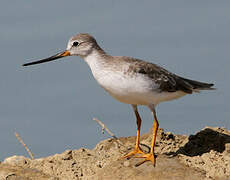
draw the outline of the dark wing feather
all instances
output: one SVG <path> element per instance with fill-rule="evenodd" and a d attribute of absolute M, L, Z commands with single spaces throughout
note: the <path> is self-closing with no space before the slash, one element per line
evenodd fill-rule
<path fill-rule="evenodd" d="M 159 87 L 160 91 L 173 92 L 179 91 L 179 90 L 184 92 L 187 93 L 191 94 L 196 88 L 199 89 L 198 86 L 200 82 L 196 81 L 195 80 L 196 84 L 191 82 L 193 82 L 194 81 L 182 78 L 176 75 L 157 65 L 152 63 L 150 63 L 136 59 L 135 62 L 130 64 L 129 71 L 133 71 L 137 73 L 144 74 L 153 80 L 157 84 L 159 84 Z"/>
<path fill-rule="evenodd" d="M 210 83 L 206 83 L 202 82 L 189 79 L 188 79 L 181 77 L 180 76 L 181 79 L 187 82 L 193 86 L 193 89 L 204 90 L 214 90 L 216 89 L 211 87 L 215 84 Z"/>

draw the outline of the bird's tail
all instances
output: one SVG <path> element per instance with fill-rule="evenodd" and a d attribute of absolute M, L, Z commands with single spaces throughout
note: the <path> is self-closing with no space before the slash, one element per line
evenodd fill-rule
<path fill-rule="evenodd" d="M 193 88 L 191 89 L 195 92 L 199 92 L 199 90 L 214 90 L 216 89 L 211 87 L 215 84 L 210 83 L 206 83 L 193 80 L 184 78 L 182 78 L 185 82 L 189 83 Z"/>

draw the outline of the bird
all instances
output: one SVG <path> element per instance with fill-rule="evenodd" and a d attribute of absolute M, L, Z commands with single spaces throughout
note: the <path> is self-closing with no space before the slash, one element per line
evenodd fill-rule
<path fill-rule="evenodd" d="M 200 92 L 202 90 L 214 90 L 212 83 L 206 83 L 182 77 L 175 74 L 156 64 L 135 58 L 124 56 L 112 56 L 105 52 L 98 44 L 95 38 L 91 35 L 87 33 L 80 33 L 70 38 L 68 42 L 66 50 L 47 58 L 23 64 L 22 66 L 28 66 L 56 60 L 68 56 L 80 56 L 89 66 L 94 77 L 98 84 L 114 98 L 119 101 L 126 104 L 130 104 L 135 114 L 137 127 L 136 142 L 134 149 L 122 157 L 127 159 L 132 157 L 143 158 L 137 165 L 141 165 L 149 160 L 155 168 L 156 162 L 156 156 L 154 152 L 157 133 L 159 125 L 156 112 L 156 106 L 162 102 L 174 100 L 189 94 Z M 144 152 L 140 146 L 140 133 L 142 121 L 138 111 L 138 106 L 147 106 L 150 110 L 153 116 L 152 141 L 150 151 L 149 153 Z"/>

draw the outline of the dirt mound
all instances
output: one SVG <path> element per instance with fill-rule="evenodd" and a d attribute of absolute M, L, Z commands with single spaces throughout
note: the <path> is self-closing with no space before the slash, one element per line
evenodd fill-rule
<path fill-rule="evenodd" d="M 177 153 L 180 152 L 179 158 L 182 162 L 188 166 L 200 169 L 205 171 L 207 177 L 212 177 L 214 178 L 221 177 L 224 179 L 230 179 L 230 132 L 223 128 L 206 128 L 199 132 L 195 135 L 191 135 L 188 139 L 188 143 L 186 143 L 184 147 L 180 149 Z"/>
<path fill-rule="evenodd" d="M 76 179 L 92 180 L 99 179 L 108 179 L 115 180 L 120 179 L 129 180 L 134 179 L 139 180 L 143 179 L 148 180 L 158 179 L 199 180 L 209 179 L 230 180 L 230 132 L 223 128 L 215 128 L 207 127 L 196 134 L 191 136 L 175 135 L 169 132 L 164 132 L 161 128 L 158 132 L 156 146 L 157 160 L 155 169 L 149 161 L 141 166 L 135 167 L 135 165 L 141 160 L 137 158 L 123 159 L 119 158 L 132 149 L 135 143 L 135 137 L 125 137 L 117 139 L 109 139 L 101 142 L 92 150 L 82 148 L 78 150 L 67 150 L 61 154 L 57 154 L 49 157 L 31 160 L 22 156 L 14 156 L 7 158 L 4 162 L 0 164 L 0 179 L 53 179 L 73 180 Z M 141 136 L 142 148 L 146 151 L 150 151 L 151 137 L 151 131 Z"/>

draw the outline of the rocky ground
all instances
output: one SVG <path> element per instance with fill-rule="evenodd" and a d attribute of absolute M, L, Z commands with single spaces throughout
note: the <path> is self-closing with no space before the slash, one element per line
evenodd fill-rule
<path fill-rule="evenodd" d="M 150 162 L 145 163 L 137 167 L 135 165 L 142 160 L 137 158 L 125 159 L 119 158 L 132 149 L 135 143 L 135 137 L 123 137 L 118 139 L 108 139 L 101 142 L 92 150 L 83 148 L 76 150 L 67 150 L 63 153 L 39 159 L 31 160 L 22 156 L 13 156 L 5 159 L 0 165 L 0 180 L 46 180 L 76 180 L 80 179 L 85 180 L 146 180 L 206 180 L 230 180 L 230 131 L 223 128 L 218 128 L 206 127 L 194 135 L 189 136 L 179 135 L 175 135 L 169 132 L 165 132 L 159 128 L 155 151 L 157 155 L 157 161 L 155 169 Z M 145 151 L 149 151 L 149 147 L 151 143 L 151 132 L 141 136 L 142 147 Z"/>

